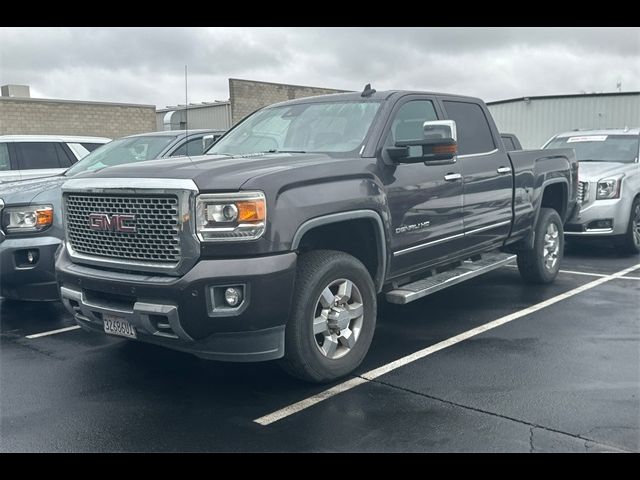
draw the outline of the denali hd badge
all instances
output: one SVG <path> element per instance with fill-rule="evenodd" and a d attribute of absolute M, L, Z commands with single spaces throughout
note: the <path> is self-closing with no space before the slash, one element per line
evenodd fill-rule
<path fill-rule="evenodd" d="M 122 233 L 136 233 L 136 225 L 131 223 L 135 222 L 135 215 L 131 214 L 118 214 L 110 215 L 102 213 L 93 213 L 89 215 L 89 225 L 92 230 L 101 231 L 110 231 Z"/>

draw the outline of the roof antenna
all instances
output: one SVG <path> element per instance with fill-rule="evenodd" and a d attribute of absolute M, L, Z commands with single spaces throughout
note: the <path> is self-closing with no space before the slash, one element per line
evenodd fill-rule
<path fill-rule="evenodd" d="M 185 142 L 188 137 L 188 100 L 187 79 L 187 65 L 185 65 Z M 187 149 L 186 153 L 188 157 L 189 152 L 188 151 L 188 143 L 186 143 Z"/>
<path fill-rule="evenodd" d="M 361 94 L 362 97 L 369 97 L 375 93 L 376 93 L 376 90 L 371 88 L 371 84 L 369 82 L 364 88 L 364 89 Z"/>

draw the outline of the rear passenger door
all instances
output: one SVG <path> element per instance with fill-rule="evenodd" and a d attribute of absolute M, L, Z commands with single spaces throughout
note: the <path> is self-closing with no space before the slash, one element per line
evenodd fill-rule
<path fill-rule="evenodd" d="M 0 183 L 11 181 L 20 180 L 21 176 L 15 160 L 12 160 L 12 143 L 0 143 Z"/>
<path fill-rule="evenodd" d="M 493 122 L 480 104 L 455 98 L 443 98 L 442 102 L 447 118 L 454 120 L 457 128 L 458 160 L 461 165 L 463 178 L 463 221 L 465 236 L 465 248 L 485 248 L 501 244 L 508 235 L 512 218 L 512 204 L 513 178 L 510 161 L 506 153 L 496 144 L 497 131 Z"/>
<path fill-rule="evenodd" d="M 59 142 L 14 142 L 14 148 L 20 173 L 22 179 L 51 176 L 63 173 L 72 163 L 71 154 L 66 152 Z"/>

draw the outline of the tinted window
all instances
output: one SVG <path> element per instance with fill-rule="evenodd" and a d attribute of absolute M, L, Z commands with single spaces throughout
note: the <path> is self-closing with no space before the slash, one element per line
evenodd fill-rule
<path fill-rule="evenodd" d="M 56 150 L 56 144 L 52 142 L 16 142 L 14 144 L 19 162 L 19 168 L 23 170 L 34 169 L 39 169 L 62 168 Z"/>
<path fill-rule="evenodd" d="M 385 146 L 391 146 L 400 141 L 420 140 L 424 139 L 424 122 L 429 121 L 437 120 L 437 115 L 432 102 L 428 100 L 413 100 L 402 105 L 397 112 L 392 122 L 390 130 L 385 140 Z M 418 146 L 411 146 L 409 149 L 409 156 L 417 156 L 421 155 L 422 147 Z"/>
<path fill-rule="evenodd" d="M 516 150 L 516 147 L 511 137 L 502 137 L 503 142 L 505 147 L 507 150 L 507 151 L 511 151 Z"/>
<path fill-rule="evenodd" d="M 569 137 L 556 138 L 546 145 L 545 149 L 556 148 L 574 148 L 578 161 L 608 161 L 626 163 L 633 163 L 638 156 L 639 148 L 639 137 L 634 135 L 581 135 L 578 133 Z"/>
<path fill-rule="evenodd" d="M 6 143 L 0 143 L 0 171 L 11 170 L 11 167 L 9 157 L 8 147 Z"/>
<path fill-rule="evenodd" d="M 489 152 L 496 148 L 488 121 L 480 105 L 472 103 L 448 101 L 443 101 L 449 118 L 456 121 L 458 149 L 460 155 Z"/>
<path fill-rule="evenodd" d="M 102 143 L 81 143 L 81 144 L 84 148 L 90 152 L 92 152 L 99 147 L 103 145 Z"/>
<path fill-rule="evenodd" d="M 203 154 L 203 142 L 202 137 L 198 137 L 190 140 L 186 142 L 181 145 L 170 155 L 171 157 L 180 156 L 194 156 Z"/>

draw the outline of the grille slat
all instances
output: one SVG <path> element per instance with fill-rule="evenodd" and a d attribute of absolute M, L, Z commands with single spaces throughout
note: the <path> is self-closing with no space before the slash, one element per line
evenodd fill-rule
<path fill-rule="evenodd" d="M 83 254 L 97 257 L 175 265 L 181 260 L 181 247 L 179 225 L 179 206 L 177 197 L 173 195 L 118 195 L 112 194 L 70 193 L 65 196 L 65 205 L 66 223 L 68 239 L 74 251 Z M 108 231 L 98 231 L 90 228 L 89 214 L 128 214 L 135 215 L 136 233 L 127 233 Z"/>
<path fill-rule="evenodd" d="M 586 198 L 587 198 L 588 190 L 588 184 L 587 182 L 579 181 L 577 187 L 577 199 L 578 203 L 583 204 Z"/>

